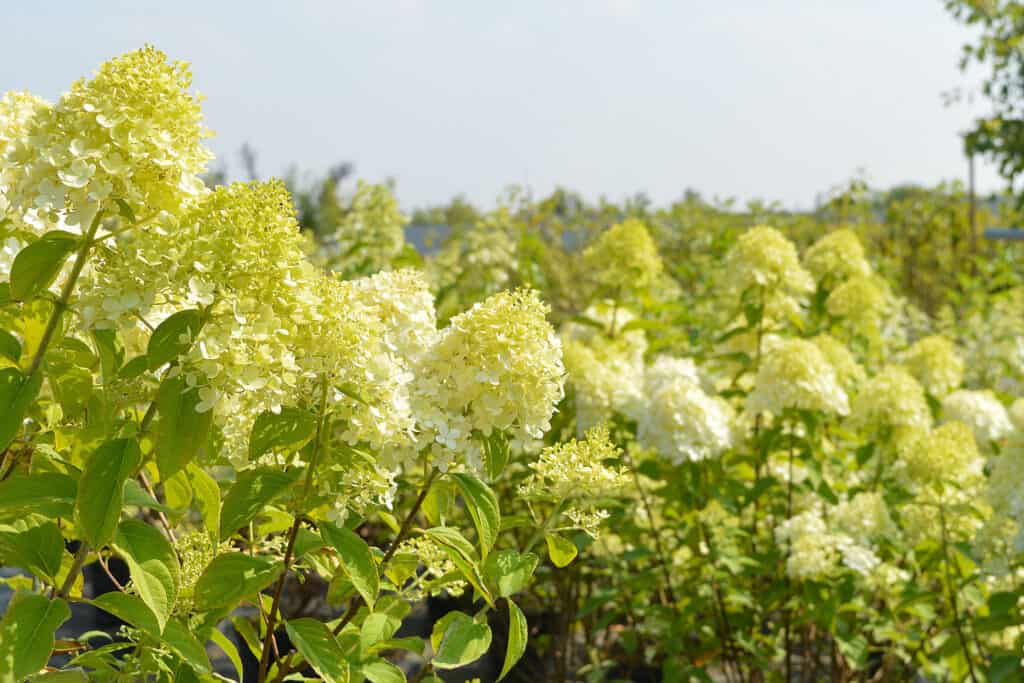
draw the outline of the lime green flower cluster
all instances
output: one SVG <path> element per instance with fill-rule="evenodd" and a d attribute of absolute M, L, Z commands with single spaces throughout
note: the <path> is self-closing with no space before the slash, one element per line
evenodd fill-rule
<path fill-rule="evenodd" d="M 978 442 L 986 451 L 993 442 L 1000 441 L 1014 429 L 1006 409 L 991 390 L 958 390 L 946 396 L 942 402 L 943 416 L 945 420 L 962 422 L 970 426 Z"/>
<path fill-rule="evenodd" d="M 748 230 L 741 235 L 726 257 L 725 266 L 728 273 L 727 293 L 735 297 L 751 290 L 759 290 L 766 315 L 773 318 L 782 318 L 799 312 L 800 304 L 814 288 L 813 278 L 801 265 L 795 245 L 776 229 L 760 224 Z"/>
<path fill-rule="evenodd" d="M 788 409 L 819 411 L 835 415 L 844 415 L 849 411 L 848 396 L 840 385 L 836 372 L 816 344 L 802 339 L 781 339 L 767 351 L 755 378 L 754 388 L 747 398 L 747 409 L 753 413 L 767 412 L 779 416 Z"/>
<path fill-rule="evenodd" d="M 915 497 L 899 511 L 902 524 L 912 542 L 940 538 L 944 518 L 947 532 L 954 541 L 972 538 L 992 512 L 984 500 L 985 484 L 984 459 L 979 451 L 970 427 L 962 422 L 949 422 L 931 431 L 919 431 L 901 442 L 893 471 L 896 480 Z"/>
<path fill-rule="evenodd" d="M 851 277 L 831 291 L 826 301 L 826 309 L 831 316 L 847 321 L 860 331 L 874 331 L 891 303 L 891 298 L 883 280 L 873 275 Z"/>
<path fill-rule="evenodd" d="M 563 358 L 568 375 L 568 381 L 574 390 L 577 430 L 580 434 L 591 427 L 609 419 L 613 412 L 631 415 L 642 394 L 644 363 L 647 342 L 642 329 L 613 333 L 613 327 L 619 330 L 634 317 L 632 313 L 607 301 L 591 305 L 583 315 L 591 324 L 570 321 L 562 325 Z"/>
<path fill-rule="evenodd" d="M 487 296 L 509 287 L 517 270 L 518 262 L 518 246 L 508 230 L 510 219 L 508 207 L 501 207 L 460 233 L 458 237 L 447 242 L 442 250 L 429 261 L 429 270 L 437 290 L 450 290 L 456 286 L 462 292 Z"/>
<path fill-rule="evenodd" d="M 702 388 L 696 367 L 691 360 L 662 356 L 656 359 L 646 371 L 645 386 L 645 400 L 637 416 L 639 442 L 655 449 L 662 455 L 677 464 L 687 461 L 698 461 L 718 456 L 732 445 L 734 412 L 731 406 L 720 398 L 706 394 Z"/>
<path fill-rule="evenodd" d="M 851 396 L 866 379 L 866 373 L 847 346 L 829 334 L 821 334 L 814 337 L 809 340 L 818 348 L 835 371 L 837 380 L 842 388 Z"/>
<path fill-rule="evenodd" d="M 162 211 L 176 213 L 199 198 L 205 189 L 200 178 L 212 156 L 202 142 L 209 134 L 202 125 L 199 98 L 189 93 L 191 75 L 186 63 L 168 61 L 165 54 L 150 46 L 105 62 L 91 79 L 77 80 L 52 108 L 37 107 L 23 136 L 9 143 L 1 163 L 10 203 L 21 215 L 33 210 L 44 224 L 52 225 L 63 219 L 68 225 L 87 225 L 97 210 L 114 217 L 126 208 L 140 218 Z"/>
<path fill-rule="evenodd" d="M 867 261 L 860 241 L 853 231 L 846 228 L 834 230 L 818 240 L 804 253 L 804 265 L 817 281 L 825 283 L 830 286 L 858 276 L 870 275 L 871 267 Z"/>
<path fill-rule="evenodd" d="M 349 206 L 333 235 L 332 254 L 327 257 L 331 268 L 348 277 L 359 275 L 368 275 L 387 268 L 403 249 L 405 242 L 403 229 L 408 220 L 400 211 L 397 201 L 387 186 L 360 181 Z"/>
<path fill-rule="evenodd" d="M 853 401 L 849 420 L 852 427 L 864 429 L 871 434 L 887 437 L 898 437 L 909 430 L 929 429 L 932 421 L 931 414 L 922 386 L 905 369 L 895 366 L 887 366 L 863 385 Z"/>
<path fill-rule="evenodd" d="M 6 216 L 10 208 L 10 201 L 7 197 L 8 188 L 16 182 L 18 174 L 17 165 L 4 161 L 8 151 L 14 149 L 24 141 L 33 121 L 46 114 L 50 106 L 46 101 L 28 92 L 6 92 L 0 100 L 0 217 L 7 217 L 13 220 L 21 219 L 19 215 Z"/>
<path fill-rule="evenodd" d="M 475 434 L 487 436 L 496 430 L 509 431 L 516 447 L 525 446 L 549 429 L 554 408 L 564 395 L 564 369 L 561 356 L 561 343 L 546 319 L 547 308 L 534 290 L 517 290 L 497 294 L 454 317 L 435 345 L 417 362 L 413 407 L 420 424 L 420 445 L 432 444 L 439 465 L 446 467 L 458 453 L 465 454 L 469 465 L 479 464 L 480 450 Z"/>
<path fill-rule="evenodd" d="M 594 279 L 600 294 L 618 299 L 628 299 L 638 292 L 651 286 L 662 274 L 664 266 L 656 246 L 644 223 L 636 219 L 628 219 L 609 228 L 583 251 L 583 263 L 586 270 Z"/>
<path fill-rule="evenodd" d="M 908 370 L 922 385 L 929 394 L 939 398 L 944 397 L 962 384 L 964 375 L 964 365 L 952 341 L 940 335 L 932 335 L 915 342 L 902 356 L 902 363 Z"/>

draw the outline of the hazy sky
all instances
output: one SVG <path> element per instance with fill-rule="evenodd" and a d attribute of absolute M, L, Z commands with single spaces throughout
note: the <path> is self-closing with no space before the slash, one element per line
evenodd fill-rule
<path fill-rule="evenodd" d="M 344 159 L 355 163 L 358 175 L 374 180 L 395 177 L 401 202 L 408 207 L 441 202 L 460 192 L 489 206 L 508 183 L 523 183 L 542 193 L 561 183 L 592 198 L 602 194 L 614 199 L 642 190 L 659 202 L 671 201 L 689 185 L 710 196 L 776 199 L 795 207 L 811 207 L 816 195 L 863 169 L 875 185 L 963 178 L 967 172 L 958 135 L 972 119 L 968 104 L 944 107 L 941 93 L 968 83 L 957 70 L 958 49 L 968 35 L 945 11 L 940 0 L 665 0 L 516 0 L 512 2 L 424 0 L 224 1 L 35 2 L 7 0 L 0 52 L 0 90 L 29 89 L 50 99 L 109 57 L 148 42 L 193 65 L 196 87 L 208 97 L 204 106 L 214 151 L 238 171 L 238 148 L 247 140 L 257 149 L 263 175 L 281 175 L 291 163 L 316 172 Z M 994 172 L 981 168 L 980 187 L 998 187 Z"/>

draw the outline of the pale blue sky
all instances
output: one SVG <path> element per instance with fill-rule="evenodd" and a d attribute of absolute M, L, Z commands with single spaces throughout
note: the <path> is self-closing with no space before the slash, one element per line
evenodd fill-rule
<path fill-rule="evenodd" d="M 959 47 L 968 34 L 945 13 L 941 0 L 718 0 L 646 2 L 639 0 L 519 0 L 501 3 L 481 0 L 310 0 L 300 1 L 152 0 L 31 3 L 11 0 L 3 6 L 4 27 L 0 50 L 0 90 L 29 89 L 50 99 L 108 57 L 149 42 L 193 65 L 196 87 L 206 94 L 206 122 L 217 134 L 210 145 L 237 170 L 239 145 L 248 140 L 258 151 L 263 175 L 281 175 L 291 162 L 317 172 L 340 160 L 353 160 L 359 175 L 375 181 L 394 176 L 405 207 L 443 201 L 458 193 L 490 205 L 507 183 L 526 183 L 540 194 L 560 183 L 593 197 L 619 198 L 639 190 L 667 203 L 691 185 L 708 195 L 777 199 L 792 207 L 811 207 L 816 194 L 864 169 L 872 183 L 932 182 L 966 175 L 958 133 L 968 125 L 973 110 L 965 104 L 944 108 L 941 93 L 969 83 L 956 70 Z M 994 172 L 981 168 L 981 188 L 998 187 Z"/>

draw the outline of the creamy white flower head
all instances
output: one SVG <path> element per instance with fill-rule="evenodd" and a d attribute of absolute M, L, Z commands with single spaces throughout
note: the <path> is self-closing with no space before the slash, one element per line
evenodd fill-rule
<path fill-rule="evenodd" d="M 909 429 L 928 429 L 932 423 L 931 414 L 923 388 L 905 369 L 889 365 L 863 385 L 853 401 L 850 422 L 853 426 L 875 432 L 896 432 Z"/>
<path fill-rule="evenodd" d="M 870 325 L 877 325 L 891 303 L 891 298 L 884 281 L 877 277 L 868 275 L 850 278 L 831 291 L 826 301 L 826 308 L 831 316 L 845 320 L 857 326 Z"/>
<path fill-rule="evenodd" d="M 435 454 L 442 466 L 456 454 L 461 454 L 472 464 L 478 455 L 474 440 L 475 432 L 487 436 L 493 431 L 506 431 L 520 444 L 541 437 L 550 427 L 550 417 L 563 395 L 564 372 L 560 341 L 546 319 L 547 308 L 532 289 L 497 294 L 452 319 L 437 343 L 416 364 L 416 388 L 413 407 L 419 420 L 423 444 L 436 443 Z"/>
<path fill-rule="evenodd" d="M 819 349 L 836 372 L 837 379 L 842 387 L 848 392 L 855 390 L 866 378 L 866 373 L 863 367 L 858 363 L 853 354 L 842 342 L 827 334 L 822 334 L 814 337 L 810 340 Z"/>
<path fill-rule="evenodd" d="M 616 292 L 621 296 L 642 290 L 652 285 L 662 273 L 663 263 L 657 247 L 643 222 L 637 219 L 628 219 L 610 227 L 599 235 L 596 240 L 585 249 L 582 256 L 585 270 L 604 293 Z"/>
<path fill-rule="evenodd" d="M 801 339 L 784 339 L 765 354 L 755 379 L 754 389 L 747 398 L 747 409 L 754 413 L 769 412 L 779 416 L 788 409 L 819 411 L 832 414 L 845 415 L 849 410 L 847 394 L 840 385 L 835 371 L 815 344 Z"/>
<path fill-rule="evenodd" d="M 938 335 L 933 335 L 921 339 L 911 346 L 902 356 L 902 363 L 931 395 L 941 398 L 954 390 L 963 382 L 964 365 L 951 340 Z"/>
<path fill-rule="evenodd" d="M 400 211 L 398 203 L 387 186 L 360 182 L 347 210 L 334 232 L 332 249 L 335 253 L 327 258 L 330 266 L 347 277 L 372 274 L 388 267 L 405 245 L 404 227 L 408 220 Z"/>
<path fill-rule="evenodd" d="M 801 304 L 814 289 L 814 281 L 811 275 L 801 266 L 795 245 L 777 230 L 760 224 L 743 233 L 726 256 L 725 263 L 725 293 L 735 302 L 744 294 L 755 290 L 755 303 L 763 304 L 765 319 L 784 320 L 800 313 Z"/>
<path fill-rule="evenodd" d="M 994 441 L 999 441 L 1009 434 L 1013 429 L 1007 410 L 990 390 L 958 390 L 945 397 L 942 402 L 944 420 L 962 422 L 971 427 L 979 444 L 986 448 Z"/>
<path fill-rule="evenodd" d="M 832 283 L 837 283 L 855 276 L 865 276 L 872 271 L 865 257 L 863 248 L 855 233 L 849 229 L 844 228 L 832 231 L 813 244 L 804 255 L 804 264 L 817 281 L 827 280 Z"/>
<path fill-rule="evenodd" d="M 701 387 L 698 372 L 692 360 L 662 356 L 648 370 L 645 385 L 645 400 L 636 418 L 638 422 L 638 440 L 643 444 L 653 448 L 673 462 L 697 461 L 716 456 L 731 446 L 733 438 L 732 427 L 734 413 L 730 405 L 718 397 L 708 396 Z"/>

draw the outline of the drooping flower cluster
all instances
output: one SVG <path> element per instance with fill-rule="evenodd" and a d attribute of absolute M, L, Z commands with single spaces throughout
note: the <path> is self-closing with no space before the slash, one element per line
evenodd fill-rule
<path fill-rule="evenodd" d="M 945 420 L 962 422 L 971 427 L 979 444 L 985 449 L 993 442 L 998 442 L 1010 433 L 1013 429 L 1007 410 L 990 390 L 958 390 L 945 397 L 942 402 L 943 416 Z"/>
<path fill-rule="evenodd" d="M 957 388 L 963 382 L 964 366 L 952 342 L 945 337 L 933 335 L 921 339 L 911 346 L 902 357 L 902 363 L 931 395 L 941 398 Z"/>
<path fill-rule="evenodd" d="M 722 399 L 706 394 L 700 384 L 696 366 L 688 359 L 661 356 L 647 369 L 644 390 L 645 400 L 637 418 L 638 439 L 641 443 L 651 447 L 673 462 L 696 461 L 717 456 L 733 444 L 732 423 L 734 416 L 731 406 Z"/>
<path fill-rule="evenodd" d="M 741 235 L 726 257 L 725 265 L 728 272 L 728 292 L 735 297 L 753 289 L 760 290 L 766 314 L 772 317 L 781 317 L 798 312 L 800 303 L 814 288 L 814 281 L 810 274 L 801 266 L 795 245 L 778 231 L 770 227 L 762 225 L 753 227 Z"/>
<path fill-rule="evenodd" d="M 621 298 L 649 287 L 662 274 L 663 264 L 656 245 L 643 222 L 636 219 L 628 219 L 607 229 L 583 252 L 583 262 L 586 270 L 594 279 L 602 295 Z"/>
<path fill-rule="evenodd" d="M 862 245 L 853 230 L 844 228 L 832 231 L 813 244 L 804 254 L 804 264 L 817 281 L 824 281 L 833 285 L 858 276 L 865 276 L 871 273 L 871 268 L 866 259 Z"/>
<path fill-rule="evenodd" d="M 848 396 L 840 385 L 835 371 L 816 344 L 802 339 L 783 339 L 768 350 L 757 373 L 753 390 L 747 398 L 747 409 L 754 413 L 767 412 L 780 415 L 788 409 L 819 411 L 831 414 L 845 415 L 849 411 Z"/>
<path fill-rule="evenodd" d="M 77 80 L 51 109 L 37 107 L 23 136 L 9 142 L 2 163 L 3 183 L 8 187 L 7 200 L 23 215 L 31 212 L 42 223 L 52 225 L 63 219 L 68 224 L 86 226 L 97 209 L 113 217 L 122 212 L 121 202 L 140 219 L 160 210 L 174 213 L 201 196 L 204 188 L 200 178 L 211 155 L 201 142 L 208 134 L 202 125 L 198 98 L 189 93 L 192 78 L 186 63 L 168 61 L 166 55 L 150 46 L 105 62 L 91 79 Z"/>
<path fill-rule="evenodd" d="M 497 294 L 454 317 L 435 345 L 416 364 L 417 381 L 413 408 L 420 421 L 422 445 L 434 443 L 434 452 L 441 467 L 452 460 L 456 453 L 464 453 L 472 465 L 479 459 L 479 448 L 474 439 L 476 433 L 486 436 L 495 430 L 508 430 L 517 444 L 522 445 L 540 437 L 548 429 L 555 404 L 563 397 L 564 368 L 561 357 L 561 343 L 545 317 L 547 309 L 534 290 L 518 290 Z"/>

